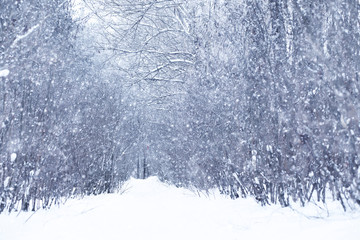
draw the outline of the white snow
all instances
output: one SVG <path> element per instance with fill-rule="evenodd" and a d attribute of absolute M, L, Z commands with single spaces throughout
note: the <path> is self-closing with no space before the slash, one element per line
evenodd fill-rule
<path fill-rule="evenodd" d="M 12 153 L 10 156 L 11 163 L 12 162 L 14 162 L 16 160 L 17 156 L 17 154 L 16 153 Z"/>
<path fill-rule="evenodd" d="M 7 69 L 2 69 L 4 70 L 0 70 L 0 77 L 7 77 L 10 73 L 11 72 Z"/>
<path fill-rule="evenodd" d="M 153 177 L 146 180 L 139 180 L 131 179 L 125 186 L 126 191 L 122 194 L 115 194 L 87 197 L 83 199 L 74 199 L 67 201 L 65 205 L 54 207 L 49 210 L 40 210 L 34 213 L 16 213 L 0 215 L 0 239 L 13 240 L 50 240 L 65 240 L 83 240 L 148 239 L 166 240 L 185 239 L 212 239 L 216 240 L 249 239 L 343 239 L 359 239 L 360 233 L 360 210 L 345 213 L 337 202 L 329 202 L 327 206 L 322 205 L 322 209 L 314 204 L 304 207 L 282 208 L 278 206 L 261 207 L 252 199 L 245 199 L 231 200 L 215 192 L 208 195 L 191 191 L 170 186 L 160 182 L 157 178 Z"/>

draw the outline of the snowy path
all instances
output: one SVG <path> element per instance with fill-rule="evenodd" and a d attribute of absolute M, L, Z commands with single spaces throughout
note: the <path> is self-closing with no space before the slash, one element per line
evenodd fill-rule
<path fill-rule="evenodd" d="M 257 204 L 251 199 L 231 200 L 217 194 L 207 197 L 200 198 L 191 191 L 180 189 L 161 183 L 155 177 L 145 180 L 130 180 L 127 185 L 127 191 L 122 195 L 116 194 L 88 197 L 81 200 L 71 200 L 61 207 L 55 207 L 47 211 L 39 211 L 34 214 L 28 213 L 5 215 L 0 215 L 0 240 L 57 240 L 126 239 L 161 239 L 198 239 L 222 239 L 226 240 L 237 239 L 316 239 L 359 239 L 360 233 L 360 212 L 344 213 L 338 204 L 332 203 L 329 207 L 332 213 L 331 217 L 319 218 L 314 218 L 310 216 L 318 216 L 326 214 L 315 207 L 295 208 L 298 210 L 285 209 L 278 206 L 262 207 Z"/>

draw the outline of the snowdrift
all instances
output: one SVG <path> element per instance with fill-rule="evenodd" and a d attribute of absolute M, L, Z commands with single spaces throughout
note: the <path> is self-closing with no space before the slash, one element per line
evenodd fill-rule
<path fill-rule="evenodd" d="M 0 215 L 0 240 L 49 240 L 75 240 L 84 239 L 89 240 L 142 239 L 224 239 L 228 240 L 236 239 L 358 239 L 360 235 L 360 211 L 344 212 L 339 202 L 330 202 L 325 205 L 308 204 L 305 208 L 298 207 L 284 208 L 277 206 L 270 206 L 262 207 L 252 199 L 244 199 L 232 200 L 214 191 L 208 194 L 201 193 L 179 188 L 162 183 L 155 177 L 151 177 L 145 180 L 130 179 L 125 185 L 122 194 L 112 194 L 96 196 L 90 196 L 83 199 L 71 199 L 61 206 L 35 212 L 4 214 Z"/>

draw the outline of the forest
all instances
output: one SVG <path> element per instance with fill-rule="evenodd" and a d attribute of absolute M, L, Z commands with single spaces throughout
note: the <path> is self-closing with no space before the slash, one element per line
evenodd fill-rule
<path fill-rule="evenodd" d="M 305 204 L 312 199 L 324 202 L 329 196 L 340 202 L 345 210 L 348 200 L 360 205 L 360 2 L 356 0 L 156 0 L 0 0 L 0 212 L 31 211 L 49 207 L 71 197 L 117 192 L 130 177 L 143 179 L 153 175 L 178 187 L 193 188 L 205 191 L 216 188 L 232 198 L 252 197 L 262 205 L 279 204 L 285 207 L 294 202 Z"/>

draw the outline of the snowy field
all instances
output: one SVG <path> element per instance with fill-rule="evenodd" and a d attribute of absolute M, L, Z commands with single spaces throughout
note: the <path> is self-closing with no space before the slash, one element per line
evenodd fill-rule
<path fill-rule="evenodd" d="M 102 195 L 70 200 L 60 207 L 54 207 L 50 210 L 42 210 L 35 213 L 17 213 L 0 215 L 0 240 L 7 240 L 79 240 L 142 239 L 165 239 L 169 240 L 178 239 L 218 239 L 230 240 L 236 239 L 360 239 L 360 210 L 344 213 L 339 204 L 331 202 L 321 208 L 313 204 L 306 207 L 282 208 L 278 206 L 261 207 L 253 199 L 244 199 L 232 200 L 215 193 L 208 195 L 196 193 L 188 190 L 176 188 L 160 182 L 154 176 L 146 180 L 131 180 L 125 185 L 126 190 L 122 195 L 118 194 Z"/>

